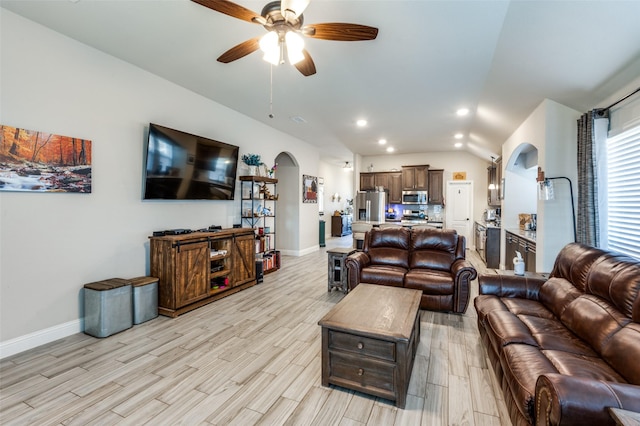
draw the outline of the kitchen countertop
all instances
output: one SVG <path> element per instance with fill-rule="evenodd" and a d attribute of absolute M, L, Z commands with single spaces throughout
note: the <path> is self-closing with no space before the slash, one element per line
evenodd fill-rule
<path fill-rule="evenodd" d="M 494 222 L 493 221 L 489 222 L 479 220 L 475 220 L 477 224 L 485 227 L 486 228 L 501 228 L 501 225 Z"/>
<path fill-rule="evenodd" d="M 505 231 L 509 232 L 534 243 L 536 243 L 536 231 L 528 231 L 522 230 L 515 228 L 510 228 Z"/>
<path fill-rule="evenodd" d="M 365 222 L 371 224 L 375 227 L 385 223 L 391 224 L 395 224 L 408 227 L 416 226 L 421 225 L 431 225 L 434 227 L 442 227 L 444 222 L 440 221 L 416 220 L 386 220 L 385 222 L 373 221 Z M 364 222 L 363 220 L 359 222 Z"/>

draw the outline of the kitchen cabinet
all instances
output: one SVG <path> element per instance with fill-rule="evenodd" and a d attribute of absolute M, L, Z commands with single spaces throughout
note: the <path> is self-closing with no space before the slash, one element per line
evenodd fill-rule
<path fill-rule="evenodd" d="M 402 166 L 402 182 L 403 190 L 419 190 L 428 191 L 429 179 L 428 173 L 429 167 L 428 165 L 419 165 L 415 166 Z"/>
<path fill-rule="evenodd" d="M 352 221 L 352 215 L 341 215 L 337 216 L 333 215 L 331 223 L 331 235 L 335 237 L 341 237 L 352 233 L 351 227 Z"/>
<path fill-rule="evenodd" d="M 444 170 L 440 169 L 428 169 L 428 200 L 429 204 L 436 205 L 442 205 L 444 202 L 443 182 L 444 178 Z"/>
<path fill-rule="evenodd" d="M 402 204 L 402 172 L 367 172 L 365 173 L 360 173 L 360 191 L 374 191 L 381 187 L 388 193 L 388 204 Z"/>
<path fill-rule="evenodd" d="M 375 190 L 375 173 L 360 173 L 360 191 L 371 191 Z"/>
<path fill-rule="evenodd" d="M 388 204 L 402 204 L 402 172 L 388 172 L 389 178 Z"/>
<path fill-rule="evenodd" d="M 385 172 L 377 172 L 379 173 L 374 173 L 374 183 L 376 188 L 382 187 L 386 190 L 390 189 L 389 188 L 389 173 Z"/>
<path fill-rule="evenodd" d="M 513 258 L 516 257 L 516 251 L 520 252 L 525 262 L 525 270 L 531 272 L 536 272 L 536 243 L 530 240 L 517 235 L 508 231 L 506 232 L 505 247 L 505 263 L 506 269 L 512 270 L 514 269 Z"/>

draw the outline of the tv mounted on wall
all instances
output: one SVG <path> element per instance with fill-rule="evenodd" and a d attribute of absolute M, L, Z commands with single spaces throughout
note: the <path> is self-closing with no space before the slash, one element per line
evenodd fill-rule
<path fill-rule="evenodd" d="M 145 199 L 206 200 L 234 200 L 239 147 L 225 143 L 151 123 L 147 139 L 145 175 L 143 193 Z"/>

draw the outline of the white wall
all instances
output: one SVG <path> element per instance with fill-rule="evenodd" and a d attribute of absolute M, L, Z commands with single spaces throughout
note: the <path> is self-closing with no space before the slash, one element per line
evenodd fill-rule
<path fill-rule="evenodd" d="M 367 171 L 367 167 L 373 164 L 374 172 L 390 171 L 394 169 L 400 171 L 402 166 L 428 164 L 431 169 L 444 169 L 444 182 L 451 181 L 453 172 L 467 172 L 467 180 L 474 181 L 474 205 L 473 220 L 481 220 L 484 210 L 488 207 L 487 202 L 488 180 L 487 169 L 491 163 L 465 151 L 435 152 L 398 155 L 364 156 L 359 163 L 357 174 Z M 468 241 L 468 247 L 472 247 L 472 241 Z M 360 185 L 358 180 L 356 185 Z"/>
<path fill-rule="evenodd" d="M 576 121 L 580 113 L 546 98 L 503 144 L 502 151 L 505 182 L 505 197 L 502 203 L 502 241 L 504 242 L 505 229 L 518 229 L 518 213 L 538 213 L 537 229 L 536 266 L 538 271 L 549 272 L 560 249 L 569 242 L 573 241 L 572 222 L 568 191 L 563 192 L 559 189 L 555 201 L 537 201 L 535 182 L 538 168 L 519 174 L 506 171 L 512 164 L 515 156 L 523 144 L 532 144 L 538 151 L 538 164 L 545 172 L 547 177 L 566 176 L 573 180 L 575 189 L 577 168 L 576 161 Z M 504 243 L 501 249 L 502 266 L 506 257 L 513 255 L 504 253 Z"/>
<path fill-rule="evenodd" d="M 319 156 L 318 149 L 135 67 L 61 35 L 3 9 L 1 19 L 1 99 L 0 122 L 6 125 L 93 140 L 93 188 L 91 194 L 40 193 L 0 193 L 0 341 L 3 356 L 29 338 L 42 334 L 41 339 L 81 331 L 81 287 L 86 283 L 113 277 L 132 277 L 149 273 L 148 236 L 155 230 L 174 228 L 199 228 L 214 224 L 229 226 L 239 222 L 239 201 L 143 202 L 141 196 L 144 139 L 149 121 L 240 146 L 240 154 L 258 152 L 269 165 L 279 152 L 287 151 L 295 158 L 301 173 L 317 175 Z M 317 212 L 311 215 L 312 206 L 301 206 L 296 251 L 317 246 L 317 232 L 309 233 L 308 229 L 317 229 Z M 300 176 L 296 188 L 301 188 Z"/>

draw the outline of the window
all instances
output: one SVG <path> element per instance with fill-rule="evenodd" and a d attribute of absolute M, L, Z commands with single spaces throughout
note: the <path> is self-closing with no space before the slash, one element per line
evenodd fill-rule
<path fill-rule="evenodd" d="M 640 124 L 631 129 L 612 137 L 607 140 L 607 197 L 608 201 L 607 214 L 607 248 L 611 250 L 626 254 L 640 259 Z"/>

